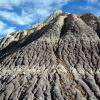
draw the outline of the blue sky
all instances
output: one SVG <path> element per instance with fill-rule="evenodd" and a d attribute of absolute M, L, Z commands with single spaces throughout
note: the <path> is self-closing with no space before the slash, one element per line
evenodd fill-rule
<path fill-rule="evenodd" d="M 72 13 L 85 13 L 89 12 L 94 13 L 97 15 L 100 15 L 100 10 L 99 12 L 100 6 L 100 0 L 0 0 L 0 37 L 1 37 L 8 33 L 18 30 L 26 29 L 31 27 L 34 24 L 46 18 L 55 10 L 61 9 L 62 11 Z"/>

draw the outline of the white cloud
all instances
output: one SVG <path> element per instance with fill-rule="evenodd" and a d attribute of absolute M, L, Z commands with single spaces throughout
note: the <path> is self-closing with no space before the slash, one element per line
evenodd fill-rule
<path fill-rule="evenodd" d="M 79 9 L 84 10 L 92 10 L 94 8 L 91 6 L 79 6 Z"/>
<path fill-rule="evenodd" d="M 14 6 L 15 5 L 16 6 L 20 4 L 21 4 L 22 0 L 0 0 L 0 6 Z"/>
<path fill-rule="evenodd" d="M 4 34 L 10 33 L 16 30 L 15 27 L 7 27 L 9 26 L 2 21 L 0 21 L 0 36 Z"/>
<path fill-rule="evenodd" d="M 97 3 L 99 1 L 97 0 L 88 0 L 89 3 Z"/>
<path fill-rule="evenodd" d="M 18 14 L 14 12 L 4 11 L 0 11 L 0 17 L 1 17 L 16 24 L 25 25 L 30 23 L 34 20 L 32 20 L 30 15 L 25 16 L 22 14 L 23 15 L 18 15 Z"/>
<path fill-rule="evenodd" d="M 3 32 L 4 32 L 4 34 L 10 33 L 16 31 L 16 28 L 15 30 L 16 27 L 11 27 L 9 28 L 10 27 L 6 28 Z"/>
<path fill-rule="evenodd" d="M 0 30 L 4 29 L 6 27 L 6 23 L 5 25 L 1 20 L 0 23 Z"/>

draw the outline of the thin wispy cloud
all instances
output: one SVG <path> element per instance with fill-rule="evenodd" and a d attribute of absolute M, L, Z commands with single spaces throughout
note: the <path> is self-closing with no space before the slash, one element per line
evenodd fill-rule
<path fill-rule="evenodd" d="M 0 23 L 0 30 L 4 29 L 6 27 L 6 23 L 5 25 L 1 20 Z"/>
<path fill-rule="evenodd" d="M 97 3 L 99 1 L 97 0 L 87 0 L 89 4 L 90 3 Z"/>
<path fill-rule="evenodd" d="M 92 10 L 94 8 L 91 6 L 79 6 L 79 9 L 84 10 Z"/>
<path fill-rule="evenodd" d="M 12 22 L 13 23 L 17 24 L 24 25 L 28 24 L 32 22 L 31 16 L 30 15 L 24 16 L 24 13 L 23 13 L 19 15 L 17 13 L 8 11 L 0 11 L 0 17 L 1 17 Z"/>
<path fill-rule="evenodd" d="M 0 22 L 0 34 L 1 32 L 0 36 L 1 36 L 5 33 L 7 33 L 15 31 L 15 27 L 8 27 L 8 25 L 1 21 Z"/>

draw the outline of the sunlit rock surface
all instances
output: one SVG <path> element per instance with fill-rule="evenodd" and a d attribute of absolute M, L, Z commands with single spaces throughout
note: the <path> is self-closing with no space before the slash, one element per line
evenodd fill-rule
<path fill-rule="evenodd" d="M 0 40 L 0 100 L 100 100 L 100 37 L 99 39 L 100 33 L 100 17 L 98 17 L 90 13 L 82 15 L 72 14 L 63 13 L 62 11 L 55 11 L 44 21 L 32 26 L 30 29 L 21 31 L 17 31 L 9 34 Z"/>

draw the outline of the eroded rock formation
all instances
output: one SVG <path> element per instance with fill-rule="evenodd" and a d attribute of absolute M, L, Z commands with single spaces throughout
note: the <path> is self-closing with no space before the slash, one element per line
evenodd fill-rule
<path fill-rule="evenodd" d="M 82 15 L 70 14 L 63 13 L 60 11 L 56 11 L 46 20 L 38 24 L 34 25 L 31 29 L 27 30 L 14 32 L 8 35 L 0 40 L 0 100 L 100 100 L 100 37 L 99 39 L 100 33 L 100 18 L 92 14 L 86 14 Z"/>

